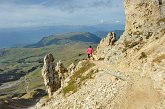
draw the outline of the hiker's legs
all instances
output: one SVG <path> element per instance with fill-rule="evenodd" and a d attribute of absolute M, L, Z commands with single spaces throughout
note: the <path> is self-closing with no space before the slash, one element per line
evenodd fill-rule
<path fill-rule="evenodd" d="M 90 59 L 90 54 L 88 54 L 88 59 Z"/>
<path fill-rule="evenodd" d="M 94 54 L 90 54 L 90 59 L 94 60 L 93 55 Z"/>

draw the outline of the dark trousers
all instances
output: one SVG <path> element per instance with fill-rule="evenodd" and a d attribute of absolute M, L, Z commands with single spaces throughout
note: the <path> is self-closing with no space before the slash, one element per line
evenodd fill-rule
<path fill-rule="evenodd" d="M 88 58 L 90 58 L 92 55 L 93 54 L 88 54 Z"/>

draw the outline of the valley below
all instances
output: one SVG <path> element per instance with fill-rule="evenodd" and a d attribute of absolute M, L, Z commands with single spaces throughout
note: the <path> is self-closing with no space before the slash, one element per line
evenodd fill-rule
<path fill-rule="evenodd" d="M 95 42 L 90 42 L 90 40 L 86 40 L 89 42 L 81 41 L 73 41 L 69 39 L 70 35 L 69 38 L 67 35 L 67 40 L 70 40 L 69 43 L 65 40 L 65 36 L 62 37 L 64 38 L 62 43 L 55 44 L 51 43 L 48 45 L 40 46 L 33 48 L 29 47 L 23 48 L 5 48 L 0 50 L 0 107 L 2 107 L 2 109 L 24 109 L 29 107 L 33 105 L 42 97 L 46 95 L 45 87 L 43 81 L 42 74 L 41 76 L 41 71 L 43 64 L 43 59 L 46 54 L 51 53 L 56 57 L 55 60 L 57 63 L 60 59 L 63 63 L 67 68 L 71 63 L 75 63 L 75 64 L 81 60 L 87 58 L 86 51 L 86 50 L 90 44 L 93 48 L 97 47 Z M 46 43 L 52 42 L 53 39 L 50 40 Z M 80 36 L 78 32 L 76 37 Z M 81 39 L 84 37 L 83 35 Z M 23 107 L 25 108 L 20 108 Z"/>

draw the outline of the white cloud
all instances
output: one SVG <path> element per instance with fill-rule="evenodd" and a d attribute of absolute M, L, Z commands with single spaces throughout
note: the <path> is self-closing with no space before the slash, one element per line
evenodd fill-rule
<path fill-rule="evenodd" d="M 117 20 L 114 22 L 119 23 L 122 21 Z"/>
<path fill-rule="evenodd" d="M 104 23 L 104 20 L 102 19 L 101 18 L 100 23 Z"/>

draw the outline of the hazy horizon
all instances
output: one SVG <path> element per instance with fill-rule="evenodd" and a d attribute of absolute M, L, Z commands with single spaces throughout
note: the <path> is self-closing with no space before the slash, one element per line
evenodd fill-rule
<path fill-rule="evenodd" d="M 11 47 L 19 45 L 24 45 L 34 43 L 40 40 L 42 37 L 54 34 L 66 32 L 90 32 L 94 33 L 98 31 L 105 31 L 124 30 L 125 22 L 125 18 L 123 0 L 82 0 L 84 1 L 76 0 L 0 0 L 0 48 L 5 47 Z"/>

